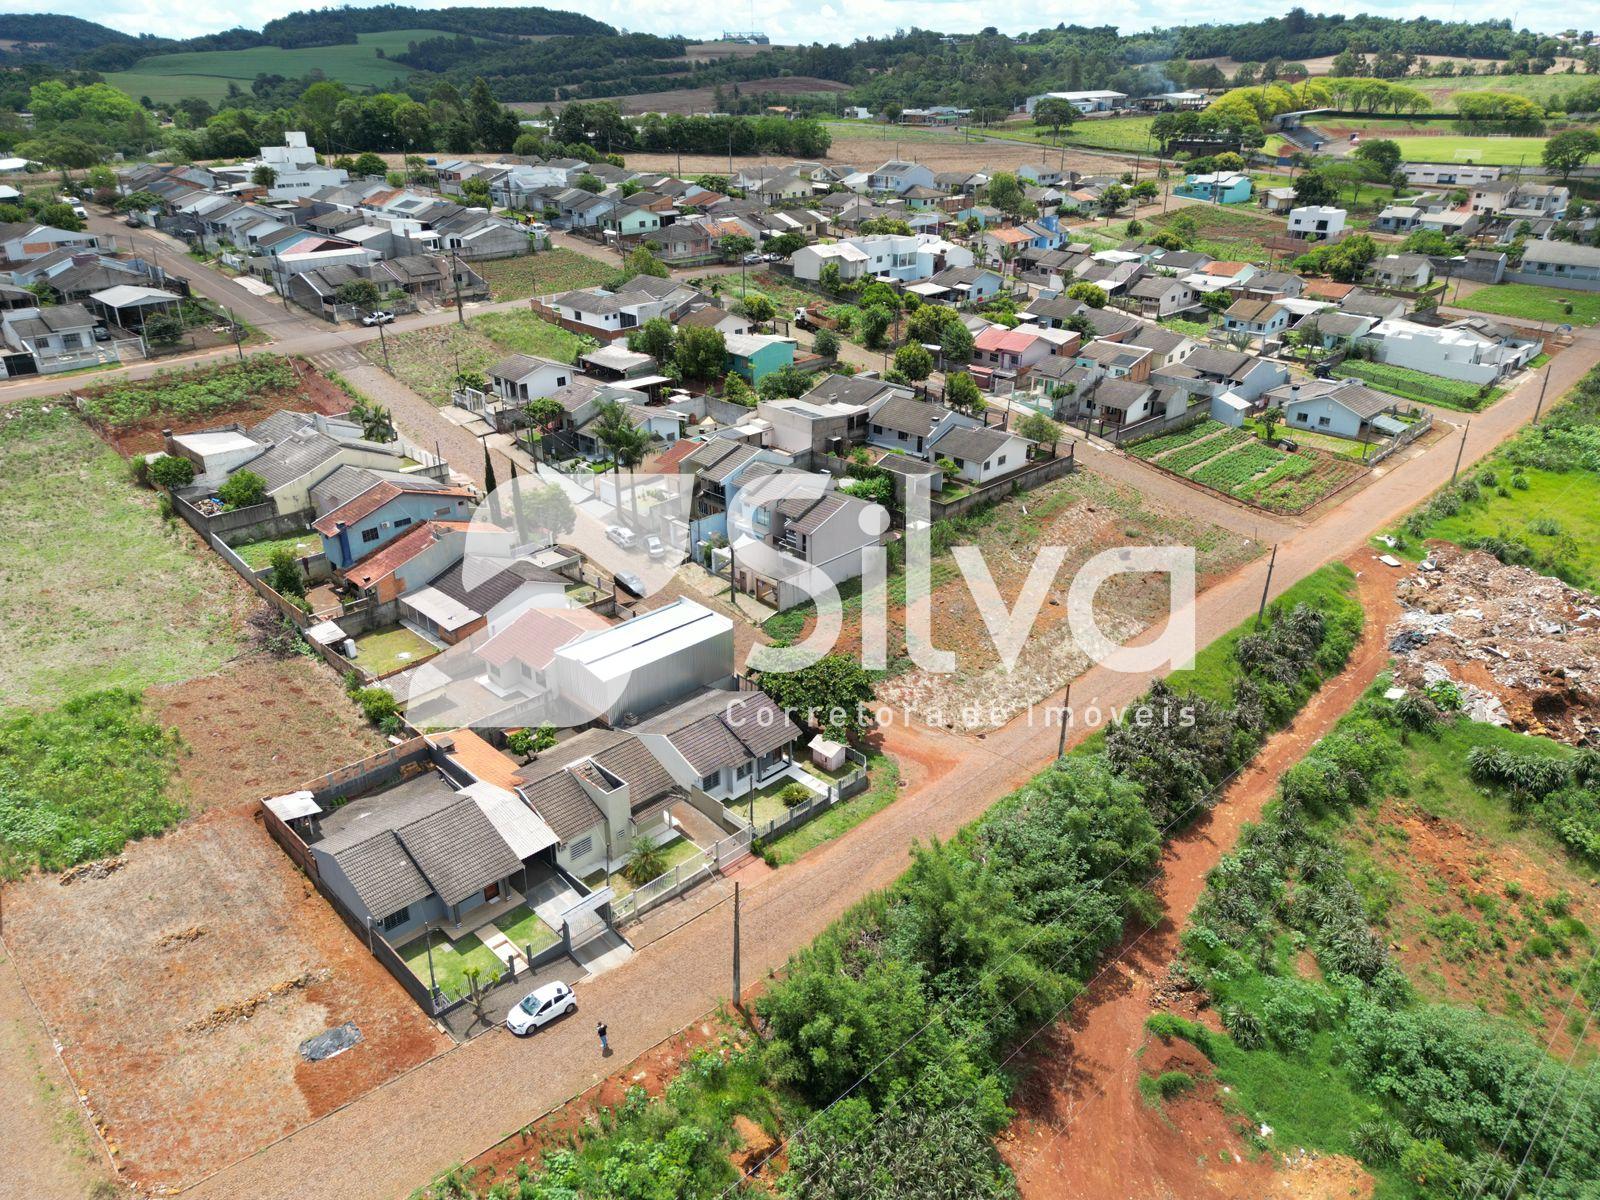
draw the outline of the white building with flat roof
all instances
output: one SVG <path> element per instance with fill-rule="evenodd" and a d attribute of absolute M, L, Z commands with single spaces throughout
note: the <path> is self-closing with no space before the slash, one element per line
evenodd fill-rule
<path fill-rule="evenodd" d="M 1128 94 L 1112 91 L 1053 91 L 1028 97 L 1024 105 L 1025 110 L 1031 117 L 1038 102 L 1047 99 L 1063 99 L 1086 114 L 1096 112 L 1111 111 L 1121 107 Z"/>

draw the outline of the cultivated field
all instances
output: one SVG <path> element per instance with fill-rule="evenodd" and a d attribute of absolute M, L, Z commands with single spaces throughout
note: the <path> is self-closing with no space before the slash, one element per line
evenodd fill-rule
<path fill-rule="evenodd" d="M 1257 439 L 1249 429 L 1228 427 L 1217 421 L 1206 421 L 1175 433 L 1159 436 L 1129 447 L 1133 454 L 1206 487 L 1271 512 L 1295 513 L 1305 510 L 1361 473 L 1360 465 L 1343 458 L 1303 450 L 1292 453 Z"/>
<path fill-rule="evenodd" d="M 126 462 L 58 402 L 14 405 L 0 422 L 0 507 L 7 515 L 0 527 L 0 609 L 8 614 L 7 652 L 0 656 L 0 707 L 51 704 L 85 689 L 170 682 L 215 669 L 241 650 L 237 624 L 250 606 L 247 593 L 224 563 L 194 538 L 185 525 L 165 525 L 157 514 L 154 496 L 131 483 Z"/>
<path fill-rule="evenodd" d="M 959 133 L 909 129 L 897 132 L 894 128 L 875 124 L 853 125 L 836 121 L 828 126 L 836 138 L 825 159 L 867 167 L 898 157 L 925 164 L 935 171 L 975 170 L 986 167 L 1005 170 L 1040 160 L 1042 147 L 1020 142 L 966 139 Z M 1122 161 L 1071 148 L 1067 150 L 1065 168 L 1086 174 L 1123 172 Z M 687 175 L 706 173 L 726 174 L 729 165 L 726 155 L 683 155 L 682 170 Z M 678 171 L 677 155 L 633 153 L 626 156 L 629 168 L 646 171 Z M 762 160 L 774 165 L 795 160 L 776 156 Z M 1052 166 L 1061 166 L 1060 153 L 1052 150 L 1049 159 Z M 752 159 L 735 159 L 735 166 L 750 166 Z"/>
<path fill-rule="evenodd" d="M 932 640 L 935 648 L 953 651 L 958 664 L 953 674 L 917 670 L 905 656 L 904 579 L 898 573 L 890 581 L 889 677 L 878 685 L 879 702 L 908 709 L 924 722 L 973 732 L 997 727 L 1077 675 L 1089 664 L 1066 624 L 1066 593 L 1076 568 L 1100 551 L 1135 545 L 1193 545 L 1202 587 L 1260 554 L 1260 545 L 1143 498 L 1133 490 L 1084 470 L 1010 499 L 981 514 L 957 520 L 950 544 L 979 546 L 1004 602 L 1014 604 L 1042 545 L 1064 547 L 1067 553 L 1013 672 L 1004 671 L 964 577 L 949 554 L 936 555 L 932 569 Z M 1097 596 L 1097 614 L 1108 636 L 1125 641 L 1165 613 L 1165 583 L 1145 577 L 1121 574 L 1106 583 Z M 859 653 L 861 605 L 848 591 L 839 646 Z M 808 608 L 781 615 L 767 623 L 768 632 L 793 634 L 809 626 Z"/>
<path fill-rule="evenodd" d="M 448 405 L 455 372 L 481 371 L 512 353 L 525 353 L 572 363 L 583 346 L 582 337 L 524 311 L 488 313 L 470 318 L 465 326 L 450 324 L 415 330 L 387 338 L 388 362 L 395 376 L 434 405 Z M 369 361 L 380 366 L 386 361 L 382 345 L 369 341 L 360 350 Z"/>
<path fill-rule="evenodd" d="M 1561 109 L 1568 94 L 1592 83 L 1593 79 L 1581 73 L 1555 73 L 1542 75 L 1518 76 L 1483 75 L 1433 79 L 1406 79 L 1403 83 L 1429 96 L 1436 109 L 1454 109 L 1454 95 L 1464 91 L 1493 90 L 1527 96 L 1538 101 L 1548 109 Z"/>
<path fill-rule="evenodd" d="M 377 55 L 380 48 L 388 55 L 404 53 L 409 43 L 443 35 L 437 30 L 415 29 L 358 34 L 357 43 L 289 49 L 270 46 L 228 51 L 199 51 L 159 55 L 140 60 L 128 71 L 108 73 L 107 80 L 136 98 L 146 96 L 160 103 L 195 96 L 216 104 L 227 97 L 230 81 L 247 91 L 257 74 L 264 73 L 298 79 L 314 69 L 353 88 L 384 87 L 411 74 L 410 68 Z"/>
<path fill-rule="evenodd" d="M 625 115 L 655 112 L 674 114 L 708 113 L 716 110 L 713 86 L 622 95 L 610 98 Z M 737 85 L 742 94 L 751 95 L 770 93 L 780 96 L 803 95 L 830 95 L 848 90 L 848 85 L 820 78 L 801 76 L 787 76 L 741 81 Z M 548 107 L 558 111 L 563 107 L 563 103 L 519 102 L 508 106 L 526 112 L 537 113 Z M 724 92 L 731 91 L 733 84 L 724 86 Z"/>

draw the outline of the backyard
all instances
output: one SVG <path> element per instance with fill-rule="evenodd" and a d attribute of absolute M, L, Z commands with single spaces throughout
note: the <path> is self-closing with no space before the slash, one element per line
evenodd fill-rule
<path fill-rule="evenodd" d="M 235 545 L 230 547 L 251 568 L 258 570 L 271 566 L 272 557 L 280 550 L 289 550 L 297 559 L 322 553 L 321 537 L 308 527 L 284 535 Z"/>
<path fill-rule="evenodd" d="M 658 874 L 664 874 L 696 857 L 701 851 L 701 847 L 688 837 L 680 836 L 660 845 L 662 868 Z M 608 874 L 602 869 L 584 877 L 583 882 L 591 891 L 603 886 L 611 886 L 618 898 L 632 892 L 637 885 L 621 870 Z"/>
<path fill-rule="evenodd" d="M 1362 466 L 1346 457 L 1287 450 L 1258 439 L 1250 428 L 1232 428 L 1211 419 L 1170 434 L 1161 435 L 1128 446 L 1130 453 L 1203 486 L 1270 511 L 1289 514 L 1302 512 L 1362 472 Z"/>
<path fill-rule="evenodd" d="M 1489 407 L 1505 394 L 1505 387 L 1479 385 L 1446 378 L 1406 367 L 1380 362 L 1347 358 L 1332 372 L 1337 378 L 1357 378 L 1376 389 L 1412 401 L 1464 412 L 1476 412 Z"/>
<path fill-rule="evenodd" d="M 823 813 L 795 829 L 782 834 L 763 844 L 759 851 L 768 864 L 776 866 L 792 863 L 811 849 L 843 835 L 892 802 L 898 794 L 900 771 L 895 761 L 881 751 L 869 751 L 868 756 L 868 788 L 857 795 L 836 804 Z"/>
<path fill-rule="evenodd" d="M 387 338 L 388 362 L 395 376 L 434 405 L 449 404 L 455 372 L 481 372 L 512 353 L 535 355 L 570 363 L 588 346 L 589 340 L 525 311 L 483 313 L 469 319 L 465 325 L 449 324 L 410 331 Z M 361 352 L 377 366 L 385 365 L 383 347 L 375 341 L 364 345 Z"/>
<path fill-rule="evenodd" d="M 1548 323 L 1580 325 L 1593 325 L 1600 321 L 1600 292 L 1575 291 L 1532 284 L 1504 283 L 1480 288 L 1455 300 L 1452 307 L 1492 314 Z"/>
<path fill-rule="evenodd" d="M 29 403 L 14 405 L 0 426 L 0 509 L 7 514 L 0 531 L 0 606 L 8 615 L 7 653 L 0 657 L 0 695 L 48 706 L 86 689 L 133 688 L 185 678 L 217 668 L 240 652 L 239 624 L 250 605 L 250 595 L 224 563 L 195 539 L 184 524 L 160 519 L 154 494 L 132 484 L 127 464 L 63 404 Z"/>
<path fill-rule="evenodd" d="M 440 648 L 405 626 L 398 625 L 388 628 L 366 632 L 355 637 L 356 663 L 370 675 L 381 676 L 413 666 L 441 652 Z"/>
<path fill-rule="evenodd" d="M 557 247 L 530 255 L 483 261 L 473 267 L 488 283 L 494 300 L 526 299 L 537 296 L 602 285 L 621 268 L 566 248 Z"/>

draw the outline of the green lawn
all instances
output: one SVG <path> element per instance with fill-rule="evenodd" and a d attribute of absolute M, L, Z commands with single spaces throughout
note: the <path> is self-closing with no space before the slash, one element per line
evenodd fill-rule
<path fill-rule="evenodd" d="M 526 951 L 530 948 L 536 954 L 560 940 L 560 934 L 551 928 L 525 905 L 519 905 L 508 912 L 494 922 L 495 927 L 511 941 L 519 950 Z"/>
<path fill-rule="evenodd" d="M 1529 545 L 1537 553 L 1563 563 L 1562 577 L 1588 590 L 1600 590 L 1600 476 L 1583 470 L 1562 474 L 1524 467 L 1527 490 L 1507 487 L 1508 496 L 1500 496 L 1495 488 L 1482 488 L 1479 498 L 1452 515 L 1435 521 L 1427 527 L 1426 537 L 1444 539 L 1460 544 L 1484 536 L 1515 538 Z M 1508 478 L 1511 471 L 1502 464 L 1492 463 L 1499 475 Z"/>
<path fill-rule="evenodd" d="M 1600 293 L 1568 290 L 1534 284 L 1502 283 L 1481 288 L 1456 300 L 1453 307 L 1492 314 L 1536 321 L 1587 326 L 1600 322 Z"/>
<path fill-rule="evenodd" d="M 1404 399 L 1459 411 L 1476 412 L 1489 407 L 1506 393 L 1504 387 L 1487 387 L 1445 378 L 1402 366 L 1365 360 L 1347 359 L 1333 371 L 1336 377 L 1359 379 L 1376 389 Z"/>
<path fill-rule="evenodd" d="M 273 554 L 281 548 L 290 550 L 297 557 L 304 557 L 322 552 L 322 543 L 319 535 L 309 529 L 303 529 L 280 537 L 245 543 L 231 547 L 251 568 L 262 569 L 270 565 Z"/>
<path fill-rule="evenodd" d="M 453 942 L 443 934 L 435 931 L 398 948 L 398 952 L 416 977 L 426 986 L 430 981 L 429 948 L 430 939 L 432 944 L 432 977 L 436 986 L 454 997 L 468 991 L 467 970 L 473 967 L 479 968 L 478 985 L 484 986 L 495 981 L 504 970 L 504 963 L 474 934 L 467 934 Z"/>
<path fill-rule="evenodd" d="M 410 68 L 377 56 L 380 47 L 387 54 L 404 53 L 408 43 L 442 35 L 436 30 L 412 29 L 357 34 L 357 43 L 287 49 L 269 46 L 227 51 L 198 51 L 158 55 L 139 60 L 129 70 L 107 73 L 107 81 L 138 99 L 144 95 L 159 103 L 195 96 L 215 104 L 227 98 L 230 81 L 247 92 L 258 74 L 267 73 L 297 79 L 314 70 L 353 88 L 382 88 L 411 74 Z"/>
<path fill-rule="evenodd" d="M 439 653 L 439 649 L 425 639 L 404 626 L 396 626 L 391 628 L 362 634 L 355 638 L 358 665 L 372 675 L 379 676 L 417 664 Z"/>
<path fill-rule="evenodd" d="M 1498 165 L 1538 164 L 1546 138 L 1540 137 L 1492 136 L 1473 136 L 1454 134 L 1429 136 L 1400 136 L 1392 138 L 1400 147 L 1403 159 L 1409 161 Z M 1375 130 L 1376 136 L 1387 136 Z"/>
<path fill-rule="evenodd" d="M 482 372 L 511 353 L 536 354 L 572 363 L 584 345 L 582 338 L 534 315 L 530 310 L 474 315 L 464 326 L 454 323 L 408 331 L 387 337 L 388 364 L 395 376 L 424 398 L 439 406 L 449 404 L 455 370 Z M 375 365 L 384 365 L 383 344 L 368 341 L 361 351 Z"/>
<path fill-rule="evenodd" d="M 1061 140 L 1066 144 L 1134 153 L 1139 151 L 1154 152 L 1150 132 L 1154 116 L 1128 116 L 1103 118 L 1083 118 L 1061 131 Z M 1036 142 L 1052 147 L 1058 145 L 1053 128 L 1030 123 L 1004 125 L 991 131 L 998 136 L 1019 140 Z"/>
<path fill-rule="evenodd" d="M 5 614 L 5 652 L 0 655 L 0 707 L 54 704 L 83 690 L 173 682 L 218 669 L 242 649 L 236 622 L 248 594 L 229 567 L 179 524 L 163 524 L 153 494 L 131 484 L 127 463 L 100 440 L 57 398 L 47 403 L 25 402 L 13 405 L 0 425 L 0 607 Z"/>
<path fill-rule="evenodd" d="M 700 854 L 701 849 L 694 841 L 681 836 L 662 847 L 662 875 Z M 583 878 L 584 885 L 592 890 L 604 885 L 611 886 L 619 898 L 635 890 L 635 884 L 620 871 L 613 873 L 608 877 L 600 870 Z"/>
<path fill-rule="evenodd" d="M 899 769 L 894 760 L 875 750 L 868 755 L 869 785 L 865 791 L 835 805 L 826 812 L 799 827 L 766 843 L 762 857 L 775 866 L 791 863 L 810 850 L 849 831 L 892 802 L 898 793 Z"/>
<path fill-rule="evenodd" d="M 620 264 L 604 262 L 598 258 L 561 247 L 556 247 L 536 254 L 482 262 L 474 268 L 489 284 L 493 298 L 497 300 L 520 299 L 601 285 L 619 271 Z"/>
<path fill-rule="evenodd" d="M 1514 93 L 1536 99 L 1547 108 L 1562 109 L 1565 95 L 1594 81 L 1582 73 L 1568 74 L 1566 73 L 1517 76 L 1484 75 L 1421 79 L 1405 79 L 1405 84 L 1427 94 L 1438 109 L 1452 110 L 1456 107 L 1452 98 L 1456 92 L 1472 90 L 1490 90 Z"/>

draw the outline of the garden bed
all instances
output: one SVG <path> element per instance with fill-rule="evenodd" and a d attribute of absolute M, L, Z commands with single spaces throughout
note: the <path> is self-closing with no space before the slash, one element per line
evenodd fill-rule
<path fill-rule="evenodd" d="M 597 258 L 562 247 L 557 247 L 531 255 L 483 261 L 475 264 L 473 269 L 486 280 L 495 300 L 523 299 L 601 285 L 619 272 L 620 264 L 609 264 Z"/>
<path fill-rule="evenodd" d="M 270 566 L 274 554 L 281 549 L 287 549 L 298 559 L 321 553 L 323 548 L 320 536 L 310 529 L 306 528 L 278 537 L 243 543 L 230 547 L 247 565 L 254 569 L 260 570 Z"/>
<path fill-rule="evenodd" d="M 1393 364 L 1353 359 L 1347 359 L 1332 371 L 1336 378 L 1356 378 L 1378 390 L 1412 401 L 1465 412 L 1477 412 L 1492 405 L 1506 393 L 1505 387 L 1483 387 L 1471 383 L 1449 379 Z"/>

